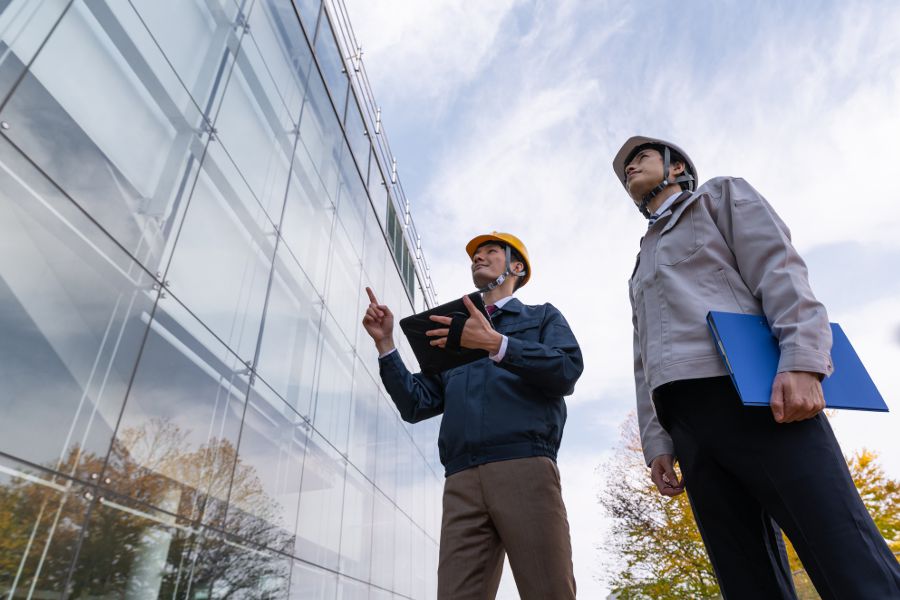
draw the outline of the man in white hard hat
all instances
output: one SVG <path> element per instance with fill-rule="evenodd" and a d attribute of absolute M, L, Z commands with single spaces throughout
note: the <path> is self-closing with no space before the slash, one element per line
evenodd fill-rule
<path fill-rule="evenodd" d="M 522 599 L 575 600 L 575 589 L 567 515 L 562 499 L 559 472 L 555 462 L 566 418 L 565 396 L 571 394 L 583 368 L 580 348 L 562 313 L 551 304 L 524 305 L 513 294 L 530 280 L 532 270 L 527 250 L 519 238 L 509 233 L 494 232 L 473 238 L 467 245 L 474 283 L 483 294 L 490 321 L 464 296 L 470 312 L 458 342 L 461 347 L 486 350 L 490 356 L 437 375 L 411 374 L 393 346 L 393 313 L 368 288 L 370 303 L 362 323 L 378 348 L 381 379 L 404 420 L 413 423 L 442 414 L 439 442 L 440 459 L 446 470 L 438 572 L 438 600 L 490 600 L 496 596 L 506 553 Z M 448 348 L 451 318 L 431 317 L 446 328 L 431 330 L 433 347 Z"/>
<path fill-rule="evenodd" d="M 788 535 L 821 597 L 848 599 L 900 598 L 900 568 L 858 495 L 840 449 L 825 415 L 820 380 L 832 373 L 831 336 L 826 310 L 810 289 L 805 264 L 792 245 L 789 231 L 768 202 L 741 178 L 718 177 L 697 188 L 697 170 L 686 152 L 671 142 L 636 135 L 625 142 L 613 161 L 615 174 L 648 222 L 630 284 L 634 331 L 634 368 L 641 442 L 651 476 L 660 493 L 672 497 L 687 490 L 691 506 L 725 599 L 796 599 L 780 529 Z M 705 315 L 711 310 L 765 315 L 780 346 L 780 360 L 772 391 L 770 408 L 743 406 L 709 333 Z M 674 467 L 677 458 L 684 479 L 680 481 Z"/>

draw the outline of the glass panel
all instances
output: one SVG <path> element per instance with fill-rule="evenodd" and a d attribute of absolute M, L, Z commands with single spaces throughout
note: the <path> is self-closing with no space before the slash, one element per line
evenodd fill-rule
<path fill-rule="evenodd" d="M 309 425 L 280 399 L 272 402 L 255 391 L 264 385 L 257 381 L 257 385 L 251 389 L 240 438 L 240 445 L 230 492 L 228 513 L 225 526 L 225 530 L 254 543 L 286 553 L 293 551 L 303 458 Z"/>
<path fill-rule="evenodd" d="M 336 327 L 333 319 L 326 317 L 321 331 L 321 340 L 315 414 L 314 424 L 316 428 L 339 452 L 346 453 L 349 427 L 352 383 L 353 375 L 353 354 L 352 349 Z"/>
<path fill-rule="evenodd" d="M 371 583 L 386 589 L 391 589 L 393 585 L 395 553 L 394 539 L 395 535 L 395 506 L 381 493 L 376 491 L 374 509 L 373 528 Z"/>
<path fill-rule="evenodd" d="M 321 0 L 294 0 L 294 4 L 298 10 L 307 34 L 311 40 L 315 38 L 316 27 L 318 22 L 321 4 Z"/>
<path fill-rule="evenodd" d="M 368 176 L 368 191 L 378 219 L 381 224 L 386 223 L 388 197 L 387 186 L 385 185 L 384 178 L 380 169 L 376 154 L 376 149 L 372 146 Z"/>
<path fill-rule="evenodd" d="M 291 578 L 290 600 L 330 600 L 335 599 L 337 583 L 337 575 L 310 565 L 305 564 L 294 560 Z"/>
<path fill-rule="evenodd" d="M 274 223 L 280 221 L 295 135 L 295 119 L 299 117 L 299 105 L 294 116 L 288 112 L 267 70 L 254 70 L 254 64 L 266 69 L 257 48 L 250 39 L 245 41 L 229 83 L 215 122 L 216 135 L 235 164 L 238 171 Z"/>
<path fill-rule="evenodd" d="M 348 468 L 344 494 L 344 501 L 342 522 L 340 572 L 362 580 L 369 580 L 371 555 L 374 490 L 373 484 L 363 477 L 356 469 Z"/>
<path fill-rule="evenodd" d="M 369 586 L 361 582 L 343 577 L 339 577 L 337 600 L 369 600 Z"/>
<path fill-rule="evenodd" d="M 436 597 L 437 591 L 437 569 L 439 554 L 438 544 L 430 541 L 427 545 L 426 562 L 428 566 L 427 575 L 427 597 Z"/>
<path fill-rule="evenodd" d="M 87 488 L 72 481 L 42 473 L 40 477 L 33 476 L 34 470 L 14 461 L 0 457 L 0 550 L 0 598 L 56 598 L 62 596 L 69 568 L 76 551 L 88 504 L 84 497 Z"/>
<path fill-rule="evenodd" d="M 327 11 L 324 11 L 320 22 L 315 45 L 316 54 L 318 58 L 321 71 L 330 91 L 338 116 L 343 117 L 349 86 L 349 82 L 341 54 L 336 43 L 329 20 Z"/>
<path fill-rule="evenodd" d="M 176 600 L 283 598 L 287 595 L 291 561 L 285 557 L 250 547 L 237 540 L 229 539 L 167 513 L 114 497 L 103 497 L 95 506 L 82 543 L 77 564 L 73 572 L 70 598 L 171 598 Z"/>
<path fill-rule="evenodd" d="M 368 297 L 365 291 L 365 287 L 371 287 L 379 301 L 383 301 L 385 264 L 388 251 L 383 236 L 372 212 L 366 211 L 367 226 L 366 239 L 364 251 L 362 280 L 356 291 L 357 297 L 356 344 L 356 350 L 362 361 L 364 367 L 372 376 L 380 381 L 378 362 L 378 352 L 372 339 L 363 329 L 361 323 L 362 317 L 369 303 Z M 402 335 L 396 322 L 396 335 Z"/>
<path fill-rule="evenodd" d="M 321 565 L 329 569 L 336 570 L 339 562 L 340 526 L 345 474 L 345 460 L 319 435 L 314 432 L 308 443 L 302 478 L 298 528 L 294 555 L 309 562 Z"/>
<path fill-rule="evenodd" d="M 420 528 L 424 528 L 426 523 L 425 514 L 425 507 L 427 488 L 430 482 L 425 477 L 431 477 L 424 460 L 417 447 L 414 446 L 412 450 L 413 454 L 411 461 L 412 470 L 413 474 L 411 487 L 412 495 L 412 500 L 411 509 L 409 514 L 414 524 Z M 412 429 L 418 429 L 417 426 Z"/>
<path fill-rule="evenodd" d="M 159 268 L 160 258 L 181 213 L 185 182 L 192 181 L 207 137 L 203 118 L 131 10 L 118 3 L 122 21 L 105 4 L 76 2 L 69 10 L 0 115 L 12 126 L 4 133 L 124 247 L 153 273 Z"/>
<path fill-rule="evenodd" d="M 266 381 L 290 405 L 304 417 L 311 418 L 316 353 L 319 341 L 319 328 L 322 311 L 322 304 L 314 289 L 285 246 L 281 245 L 277 251 L 272 283 L 261 340 L 257 370 Z"/>
<path fill-rule="evenodd" d="M 344 144 L 341 160 L 341 179 L 337 207 L 338 216 L 352 243 L 357 254 L 362 256 L 362 246 L 364 230 L 364 216 L 366 211 L 370 210 L 365 188 L 351 156 L 348 147 Z"/>
<path fill-rule="evenodd" d="M 237 3 L 232 0 L 209 0 L 190 2 L 179 0 L 130 0 L 129 4 L 133 5 L 164 54 L 206 115 L 215 115 L 216 98 L 221 98 L 221 94 L 242 29 L 235 26 L 240 19 Z"/>
<path fill-rule="evenodd" d="M 301 115 L 300 124 L 300 143 L 304 146 L 324 189 L 332 203 L 336 202 L 339 179 L 339 161 L 344 143 L 343 134 L 331 104 L 323 81 L 316 70 L 313 70 L 308 81 L 307 93 Z"/>
<path fill-rule="evenodd" d="M 236 445 L 247 392 L 249 373 L 242 361 L 215 338 L 172 297 L 160 301 L 155 313 L 110 456 L 110 465 L 106 477 L 113 490 L 196 521 L 221 525 L 221 519 L 235 467 Z"/>
<path fill-rule="evenodd" d="M 4 100 L 40 47 L 69 4 L 69 0 L 47 0 L 40 2 L 29 0 L 14 0 L 0 3 L 0 104 Z"/>
<path fill-rule="evenodd" d="M 394 579 L 392 588 L 395 593 L 405 596 L 410 596 L 412 575 L 412 549 L 411 545 L 412 535 L 412 529 L 410 521 L 400 510 L 396 508 L 395 519 L 395 545 L 393 557 Z"/>
<path fill-rule="evenodd" d="M 412 462 L 417 458 L 417 452 L 407 431 L 405 429 L 398 434 L 398 452 L 396 465 L 397 479 L 397 492 L 394 499 L 399 508 L 404 511 L 407 515 L 411 515 L 413 491 L 413 471 Z"/>
<path fill-rule="evenodd" d="M 398 436 L 401 432 L 397 411 L 392 401 L 380 395 L 378 410 L 377 446 L 376 457 L 376 473 L 375 482 L 382 492 L 392 499 L 396 496 L 396 465 L 398 458 Z"/>
<path fill-rule="evenodd" d="M 375 467 L 377 444 L 378 403 L 380 402 L 379 387 L 362 367 L 361 363 L 357 359 L 353 381 L 353 405 L 350 426 L 350 438 L 348 455 L 351 462 L 370 479 L 375 480 Z"/>
<path fill-rule="evenodd" d="M 290 249 L 320 295 L 324 295 L 330 241 L 334 217 L 334 206 L 325 188 L 320 174 L 311 155 L 301 132 L 301 138 L 298 142 L 293 164 L 281 230 L 282 236 Z M 312 118 L 304 117 L 303 122 L 311 122 Z"/>
<path fill-rule="evenodd" d="M 268 73 L 280 98 L 284 102 L 293 123 L 299 119 L 301 105 L 311 62 L 311 54 L 301 29 L 298 24 L 296 14 L 290 3 L 279 0 L 258 0 L 249 15 L 250 33 L 242 41 L 242 49 L 247 49 L 247 57 L 253 65 L 253 70 L 260 74 Z M 249 50 L 250 44 L 256 48 L 255 53 Z"/>
<path fill-rule="evenodd" d="M 153 280 L 62 194 L 30 165 L 6 140 L 0 139 L 0 327 L 4 333 L 0 350 L 0 375 L 4 388 L 0 409 L 0 450 L 33 463 L 84 478 L 105 459 L 157 294 Z"/>
<path fill-rule="evenodd" d="M 431 565 L 426 562 L 426 539 L 422 531 L 414 526 L 412 529 L 412 542 L 411 553 L 412 563 L 410 571 L 412 580 L 411 585 L 411 595 L 415 598 L 423 598 L 428 597 L 426 594 L 426 581 L 428 572 L 427 570 Z"/>
<path fill-rule="evenodd" d="M 345 121 L 345 128 L 347 138 L 363 177 L 366 177 L 369 164 L 369 150 L 370 144 L 366 126 L 363 119 L 361 112 L 357 104 L 355 93 L 351 93 L 348 102 L 348 108 Z"/>
<path fill-rule="evenodd" d="M 332 243 L 326 299 L 326 305 L 346 338 L 350 343 L 355 345 L 357 331 L 361 322 L 362 316 L 358 304 L 362 294 L 360 283 L 361 266 L 359 258 L 352 246 L 349 238 L 342 228 L 335 228 L 332 238 Z"/>
<path fill-rule="evenodd" d="M 190 309 L 203 322 L 245 361 L 254 360 L 274 249 L 274 228 L 245 186 L 234 188 L 223 173 L 234 167 L 211 147 L 197 181 L 166 277 L 173 291 Z"/>

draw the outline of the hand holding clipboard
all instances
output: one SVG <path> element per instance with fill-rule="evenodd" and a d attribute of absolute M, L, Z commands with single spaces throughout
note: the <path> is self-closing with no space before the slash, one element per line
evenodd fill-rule
<path fill-rule="evenodd" d="M 502 338 L 491 326 L 481 294 L 476 292 L 463 298 L 446 303 L 421 313 L 404 318 L 400 322 L 400 326 L 406 336 L 424 374 L 436 374 L 487 357 L 490 350 L 494 350 L 493 342 L 499 343 Z"/>
<path fill-rule="evenodd" d="M 429 316 L 430 320 L 444 327 L 427 331 L 426 336 L 433 338 L 429 345 L 438 348 L 444 348 L 455 351 L 461 348 L 487 350 L 492 353 L 499 352 L 502 336 L 494 330 L 488 317 L 483 310 L 479 310 L 469 296 L 464 296 L 461 301 L 468 312 L 468 317 L 458 316 L 444 316 L 433 314 Z"/>

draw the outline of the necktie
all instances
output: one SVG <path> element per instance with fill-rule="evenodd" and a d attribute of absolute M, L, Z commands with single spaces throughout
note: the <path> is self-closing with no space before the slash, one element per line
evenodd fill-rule
<path fill-rule="evenodd" d="M 498 307 L 494 304 L 490 304 L 492 305 L 488 305 L 485 307 L 488 314 L 488 316 L 492 316 L 498 309 Z"/>

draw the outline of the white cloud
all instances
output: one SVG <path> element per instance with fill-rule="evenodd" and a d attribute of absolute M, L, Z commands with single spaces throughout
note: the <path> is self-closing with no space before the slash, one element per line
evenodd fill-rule
<path fill-rule="evenodd" d="M 514 5 L 515 0 L 494 0 L 490 2 L 458 2 L 454 0 L 400 0 L 381 2 L 365 0 L 347 2 L 353 26 L 363 50 L 368 74 L 377 87 L 375 91 L 386 96 L 396 89 L 400 96 L 410 95 L 438 102 L 455 88 L 475 78 L 494 56 L 497 36 L 502 33 L 500 27 Z"/>
<path fill-rule="evenodd" d="M 894 3 L 843 2 L 824 6 L 814 15 L 794 5 L 752 7 L 744 3 L 684 4 L 676 11 L 656 3 L 621 6 L 610 3 L 553 2 L 485 3 L 484 14 L 466 5 L 476 24 L 459 32 L 462 10 L 444 1 L 417 7 L 398 2 L 351 2 L 350 14 L 364 46 L 376 93 L 399 112 L 384 115 L 387 130 L 398 120 L 405 131 L 440 125 L 440 145 L 416 147 L 414 138 L 404 145 L 428 157 L 428 172 L 407 190 L 440 297 L 445 300 L 471 289 L 463 247 L 471 235 L 493 229 L 510 230 L 525 239 L 534 260 L 534 279 L 519 295 L 527 303 L 552 302 L 562 309 L 582 344 L 587 368 L 570 405 L 566 439 L 585 457 L 593 435 L 596 454 L 614 444 L 615 427 L 632 407 L 631 328 L 626 284 L 645 224 L 614 179 L 609 163 L 620 142 L 637 132 L 675 139 L 691 152 L 702 177 L 742 175 L 767 196 L 791 228 L 800 251 L 847 240 L 894 251 L 900 247 L 897 175 L 900 129 L 900 7 Z M 834 311 L 831 316 L 842 323 L 894 411 L 889 416 L 843 412 L 833 422 L 847 453 L 864 444 L 880 452 L 891 476 L 900 477 L 900 443 L 897 438 L 900 390 L 890 376 L 898 358 L 897 326 L 900 295 L 874 278 L 864 308 Z M 570 515 L 573 531 L 591 531 L 600 507 L 571 498 Z M 846 279 L 853 264 L 818 265 L 812 277 L 831 289 Z M 565 486 L 593 486 L 593 476 L 585 464 L 571 467 Z M 576 542 L 576 569 L 600 562 L 584 542 Z M 435 99 L 436 89 L 447 116 L 443 121 L 421 111 Z M 897 280 L 897 266 L 885 263 L 881 276 Z M 400 155 L 405 169 L 414 168 L 418 157 Z M 423 67 L 427 63 L 440 66 L 435 73 Z M 470 31 L 482 31 L 474 42 Z"/>

